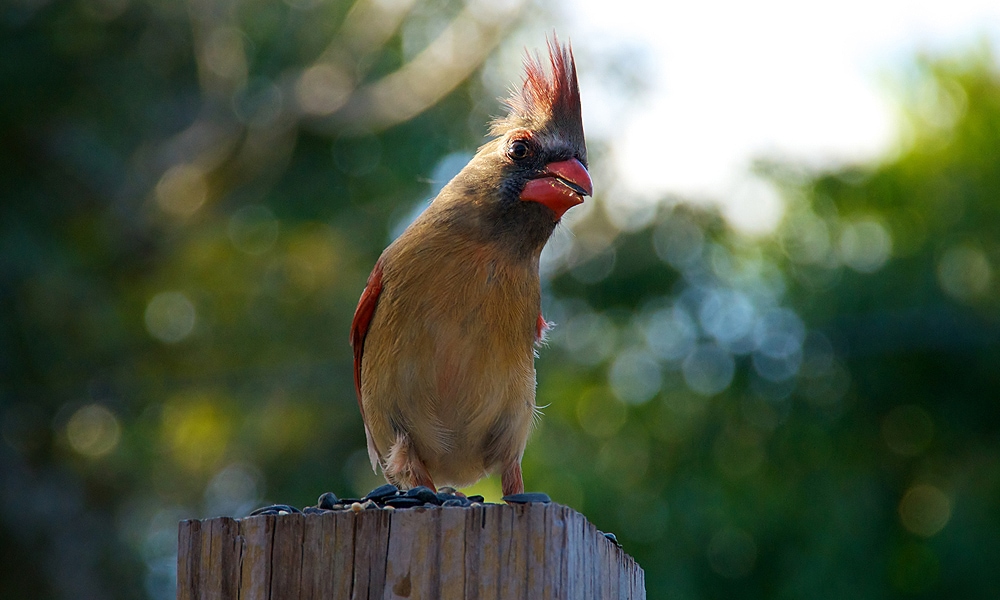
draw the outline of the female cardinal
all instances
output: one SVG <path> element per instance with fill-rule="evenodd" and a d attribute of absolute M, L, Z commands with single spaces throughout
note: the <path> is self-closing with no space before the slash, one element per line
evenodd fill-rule
<path fill-rule="evenodd" d="M 534 348 L 547 326 L 540 312 L 539 255 L 563 214 L 592 192 L 572 48 L 549 42 L 550 77 L 538 58 L 526 57 L 524 85 L 507 100 L 508 115 L 493 122 L 489 135 L 494 136 L 442 190 L 425 211 L 386 249 L 376 263 L 360 299 L 351 327 L 355 380 L 373 470 L 379 464 L 387 480 L 403 489 L 445 483 L 459 487 L 469 485 L 490 473 L 500 472 L 504 495 L 524 492 L 520 463 L 535 414 Z"/>

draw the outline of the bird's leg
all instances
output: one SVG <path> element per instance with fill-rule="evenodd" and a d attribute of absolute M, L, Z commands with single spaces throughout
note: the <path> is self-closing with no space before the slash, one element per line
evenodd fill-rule
<path fill-rule="evenodd" d="M 426 467 L 413 447 L 409 436 L 399 431 L 395 442 L 391 447 L 385 461 L 383 470 L 387 480 L 401 489 L 408 489 L 419 486 L 425 486 L 436 491 L 433 481 Z"/>
<path fill-rule="evenodd" d="M 505 496 L 524 493 L 524 488 L 520 461 L 511 461 L 505 468 L 501 475 L 502 494 Z"/>

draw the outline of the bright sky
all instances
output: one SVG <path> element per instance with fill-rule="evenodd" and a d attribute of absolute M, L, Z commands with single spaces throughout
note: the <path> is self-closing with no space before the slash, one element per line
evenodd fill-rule
<path fill-rule="evenodd" d="M 615 141 L 614 160 L 632 197 L 653 199 L 671 193 L 706 202 L 718 202 L 734 225 L 749 231 L 767 231 L 781 216 L 781 202 L 760 182 L 747 179 L 747 167 L 754 157 L 783 157 L 818 166 L 870 160 L 891 152 L 897 140 L 897 114 L 885 76 L 900 73 L 920 50 L 963 51 L 985 36 L 1000 48 L 1000 0 L 843 0 L 819 3 L 793 0 L 716 1 L 568 0 L 564 8 L 579 62 L 585 45 L 589 54 L 628 46 L 648 50 L 649 91 L 629 109 L 583 79 L 584 119 L 589 132 Z M 581 77 L 594 76 L 581 64 Z"/>

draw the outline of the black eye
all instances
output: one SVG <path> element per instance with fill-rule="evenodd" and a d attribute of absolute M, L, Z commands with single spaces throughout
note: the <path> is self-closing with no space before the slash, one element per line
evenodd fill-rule
<path fill-rule="evenodd" d="M 515 140 L 510 143 L 507 154 L 512 160 L 520 160 L 526 158 L 530 153 L 530 147 L 525 141 L 519 140 Z"/>

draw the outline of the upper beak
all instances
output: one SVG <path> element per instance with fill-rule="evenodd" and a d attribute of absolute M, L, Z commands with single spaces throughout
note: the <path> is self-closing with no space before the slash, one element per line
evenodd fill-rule
<path fill-rule="evenodd" d="M 578 159 L 572 159 L 549 163 L 543 173 L 527 182 L 520 196 L 520 200 L 538 202 L 552 209 L 555 214 L 556 222 L 570 208 L 583 202 L 583 196 L 593 196 L 593 185 L 588 171 Z"/>

